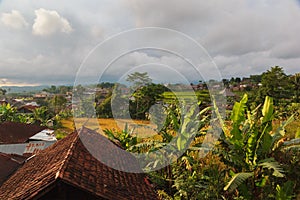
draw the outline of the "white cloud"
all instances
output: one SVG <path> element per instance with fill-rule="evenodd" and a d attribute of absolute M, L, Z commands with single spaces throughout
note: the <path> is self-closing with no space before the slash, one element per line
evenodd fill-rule
<path fill-rule="evenodd" d="M 38 86 L 38 84 L 34 84 L 23 82 L 18 81 L 14 80 L 9 80 L 5 78 L 0 78 L 0 87 L 7 86 L 11 86 L 9 87 L 14 86 Z"/>
<path fill-rule="evenodd" d="M 28 26 L 28 24 L 25 19 L 20 12 L 16 10 L 12 10 L 11 13 L 3 13 L 1 19 L 1 20 L 4 25 L 14 29 L 21 29 L 27 26 Z"/>
<path fill-rule="evenodd" d="M 51 35 L 58 32 L 66 33 L 68 34 L 72 32 L 73 30 L 68 20 L 58 14 L 57 11 L 50 10 L 46 10 L 42 8 L 35 10 L 35 12 L 36 17 L 34 21 L 35 21 L 32 27 L 33 31 L 33 34 L 42 36 Z"/>

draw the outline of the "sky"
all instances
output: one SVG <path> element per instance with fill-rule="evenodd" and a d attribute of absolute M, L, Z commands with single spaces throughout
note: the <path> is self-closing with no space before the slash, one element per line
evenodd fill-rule
<path fill-rule="evenodd" d="M 205 70 L 215 73 L 205 62 L 210 60 L 217 66 L 219 77 L 227 78 L 234 77 L 246 77 L 252 74 L 259 74 L 277 65 L 283 67 L 287 74 L 292 74 L 300 71 L 300 3 L 296 0 L 228 0 L 224 1 L 214 0 L 207 1 L 199 0 L 143 0 L 91 0 L 87 1 L 79 0 L 74 1 L 66 0 L 1 0 L 0 8 L 0 85 L 34 85 L 57 84 L 70 84 L 74 83 L 78 74 L 86 80 L 93 80 L 97 74 L 99 80 L 106 81 L 123 80 L 125 75 L 136 69 L 146 71 L 155 79 L 162 82 L 170 82 L 178 80 L 191 81 L 202 79 L 195 75 L 188 60 L 171 52 L 180 48 L 191 54 L 197 54 L 199 50 L 186 46 L 174 37 L 166 38 L 158 32 L 148 32 L 149 44 L 153 42 L 162 46 L 171 51 L 151 50 L 140 50 L 126 53 L 109 66 L 102 66 L 99 60 L 113 56 L 114 49 L 132 49 L 140 36 L 136 33 L 116 43 L 107 42 L 106 51 L 97 51 L 97 46 L 117 34 L 137 28 L 152 27 L 168 28 L 175 36 L 177 32 L 195 41 L 203 47 L 202 55 L 205 63 L 195 61 L 196 68 L 205 74 Z M 158 42 L 152 38 L 157 38 Z"/>

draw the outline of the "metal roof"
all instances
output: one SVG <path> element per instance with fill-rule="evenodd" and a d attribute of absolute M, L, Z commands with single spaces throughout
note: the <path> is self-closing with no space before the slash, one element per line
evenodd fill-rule
<path fill-rule="evenodd" d="M 29 138 L 29 140 L 34 140 L 49 141 L 57 141 L 57 140 L 54 134 L 53 135 L 54 131 L 55 130 L 45 129 L 41 131 Z"/>

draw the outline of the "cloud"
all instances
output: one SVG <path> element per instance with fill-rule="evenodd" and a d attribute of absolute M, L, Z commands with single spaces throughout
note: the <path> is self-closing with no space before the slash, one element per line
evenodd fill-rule
<path fill-rule="evenodd" d="M 42 9 L 44 8 L 39 8 L 41 9 L 35 10 L 36 19 L 35 17 L 34 23 L 32 27 L 33 34 L 43 36 L 51 35 L 60 32 L 70 34 L 73 30 L 68 20 L 58 14 L 57 11 Z"/>
<path fill-rule="evenodd" d="M 3 13 L 1 19 L 2 23 L 6 26 L 14 29 L 18 29 L 18 30 L 26 27 L 28 24 L 25 19 L 20 12 L 16 10 L 12 10 L 11 13 Z"/>
<path fill-rule="evenodd" d="M 135 17 L 136 26 L 140 27 L 149 26 L 160 26 L 175 29 L 198 39 L 199 42 L 206 47 L 209 52 L 214 56 L 219 55 L 224 55 L 228 56 L 235 55 L 241 55 L 253 52 L 264 51 L 270 49 L 274 49 L 274 56 L 280 56 L 285 58 L 299 56 L 298 51 L 295 52 L 289 48 L 296 49 L 292 44 L 299 44 L 300 40 L 295 34 L 300 33 L 300 24 L 295 22 L 300 18 L 300 11 L 299 2 L 292 0 L 282 1 L 278 0 L 270 1 L 263 1 L 255 0 L 251 1 L 243 0 L 234 0 L 220 1 L 216 0 L 206 1 L 192 0 L 188 1 L 174 0 L 167 0 L 163 1 L 155 0 L 146 0 L 142 2 L 138 0 L 124 0 L 129 9 L 132 11 Z"/>
<path fill-rule="evenodd" d="M 155 26 L 173 29 L 188 35 L 200 43 L 209 53 L 219 68 L 223 77 L 228 78 L 232 76 L 248 76 L 252 74 L 260 74 L 275 65 L 283 66 L 287 74 L 299 72 L 300 58 L 300 22 L 300 5 L 298 0 L 228 0 L 224 1 L 214 0 L 207 1 L 201 0 L 191 0 L 187 1 L 177 0 L 143 0 L 114 0 L 67 1 L 51 0 L 1 0 L 0 12 L 0 37 L 6 39 L 0 40 L 0 66 L 1 78 L 32 83 L 50 83 L 67 82 L 72 83 L 80 65 L 92 49 L 98 44 L 112 36 L 128 29 Z M 181 58 L 168 54 L 164 55 L 160 52 L 136 52 L 126 56 L 107 72 L 107 80 L 112 77 L 140 64 L 149 63 L 157 63 L 170 66 L 179 73 L 194 78 L 192 69 Z M 115 50 L 137 42 L 138 35 L 109 46 L 105 52 L 94 55 L 95 64 L 91 60 L 90 69 L 85 72 L 87 76 L 93 76 L 106 67 L 97 61 L 99 59 L 111 56 Z M 179 50 L 196 55 L 197 51 L 170 37 L 166 39 L 159 33 L 151 33 L 148 41 L 162 46 L 175 52 Z M 170 74 L 159 73 L 158 67 L 154 67 L 152 75 L 170 75 L 170 79 L 176 77 L 176 73 Z M 19 28 L 23 31 L 11 31 Z M 206 62 L 201 69 L 205 70 Z M 164 68 L 167 73 L 169 68 Z"/>
<path fill-rule="evenodd" d="M 36 86 L 39 84 L 33 84 L 25 82 L 20 82 L 20 80 L 9 80 L 5 78 L 1 79 L 3 78 L 0 78 L 0 87 L 7 86 Z"/>
<path fill-rule="evenodd" d="M 192 1 L 168 0 L 162 2 L 158 0 L 146 0 L 142 3 L 138 0 L 123 0 L 134 15 L 135 23 L 137 27 L 152 26 L 160 26 L 177 30 L 189 35 L 196 39 L 201 44 L 202 44 L 215 61 L 224 77 L 237 76 L 249 76 L 249 74 L 259 74 L 275 65 L 283 66 L 287 73 L 292 73 L 299 72 L 300 48 L 300 38 L 297 36 L 300 31 L 300 24 L 296 22 L 300 19 L 300 6 L 299 1 L 293 0 L 282 1 L 280 0 L 267 1 L 255 0 L 250 1 L 244 0 L 236 0 L 220 1 L 216 0 L 208 1 L 190 0 Z"/>

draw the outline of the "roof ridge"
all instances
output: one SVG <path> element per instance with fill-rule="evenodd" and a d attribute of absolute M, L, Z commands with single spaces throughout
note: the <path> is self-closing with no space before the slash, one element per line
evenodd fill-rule
<path fill-rule="evenodd" d="M 67 160 L 69 160 L 72 154 L 72 151 L 75 146 L 75 144 L 78 140 L 79 136 L 79 134 L 76 130 L 72 133 L 76 134 L 76 135 L 73 141 L 72 142 L 70 147 L 67 152 L 65 157 L 62 162 L 60 167 L 56 173 L 55 178 L 55 179 L 60 178 L 62 178 L 62 174 L 63 174 L 66 167 Z"/>

